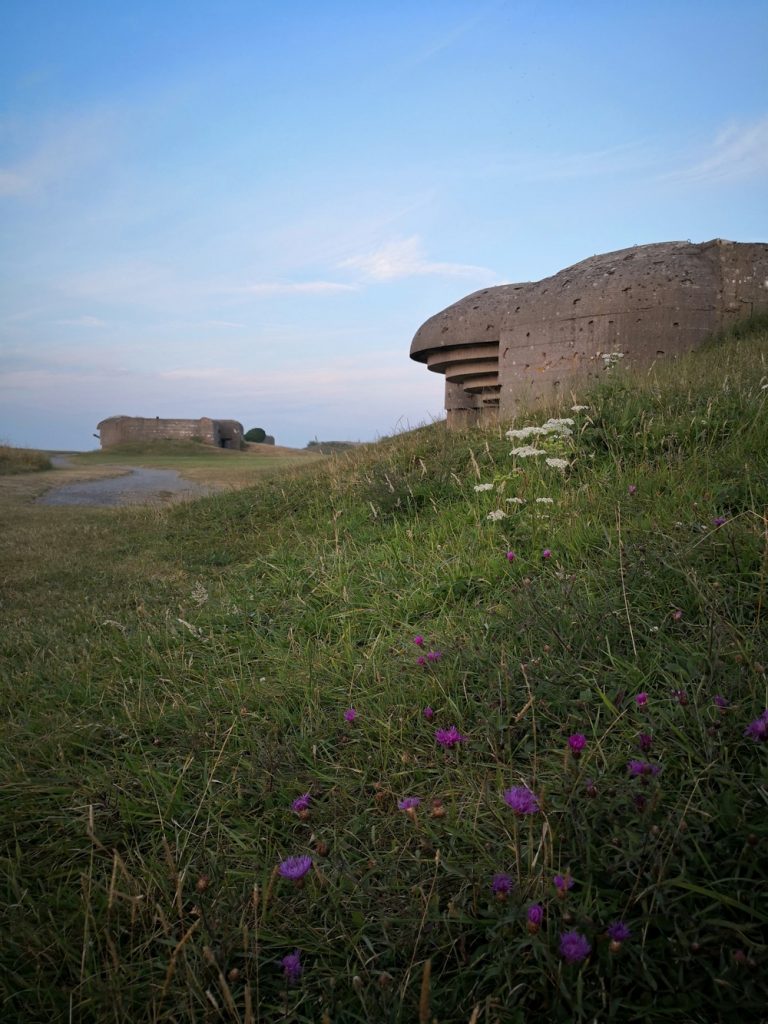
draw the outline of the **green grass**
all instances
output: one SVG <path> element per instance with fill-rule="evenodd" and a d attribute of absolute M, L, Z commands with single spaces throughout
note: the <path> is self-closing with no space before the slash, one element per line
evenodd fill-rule
<path fill-rule="evenodd" d="M 502 428 L 451 435 L 438 424 L 294 470 L 265 475 L 256 486 L 161 510 L 36 509 L 6 519 L 0 659 L 4 706 L 0 775 L 3 883 L 2 1020 L 445 1022 L 609 1021 L 700 1022 L 762 1020 L 768 1003 L 765 880 L 768 864 L 768 746 L 743 734 L 766 706 L 768 527 L 767 331 L 757 325 L 686 360 L 635 379 L 617 374 L 586 397 L 571 440 L 533 439 L 572 464 L 564 474 L 537 458 L 514 459 Z M 541 812 L 518 819 L 502 799 L 505 789 L 523 784 L 538 796 Z M 298 853 L 314 857 L 301 889 L 274 874 L 278 862 Z M 587 937 L 589 959 L 569 966 L 559 954 L 559 935 L 570 930 Z M 305 968 L 298 985 L 287 986 L 279 964 L 298 948 Z M 450 751 L 439 748 L 434 730 L 455 725 L 467 739 Z M 604 935 L 612 921 L 625 920 L 633 933 L 617 952 Z M 494 873 L 507 872 L 515 884 L 503 903 L 490 890 Z M 632 758 L 661 767 L 658 776 L 629 777 Z M 527 908 L 536 901 L 545 909 L 538 933 L 526 928 Z M 570 872 L 575 886 L 560 899 L 551 879 Z M 292 800 L 311 792 L 308 817 L 291 812 Z M 409 794 L 422 798 L 413 818 L 396 805 Z M 576 760 L 566 740 L 584 733 L 587 747 Z M 427 650 L 443 652 L 439 660 L 416 664 Z M 652 736 L 650 753 L 639 750 L 639 733 Z"/>
<path fill-rule="evenodd" d="M 22 449 L 7 445 L 0 445 L 0 475 L 6 475 L 41 471 L 52 469 L 51 461 L 45 453 L 30 449 Z"/>

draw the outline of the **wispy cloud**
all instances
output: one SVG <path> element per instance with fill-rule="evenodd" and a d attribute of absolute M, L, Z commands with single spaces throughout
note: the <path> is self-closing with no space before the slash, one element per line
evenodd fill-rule
<path fill-rule="evenodd" d="M 716 135 L 705 154 L 691 155 L 677 168 L 661 176 L 662 180 L 690 183 L 716 183 L 741 180 L 768 175 L 768 116 L 755 121 L 729 124 Z"/>
<path fill-rule="evenodd" d="M 227 290 L 244 294 L 261 295 L 304 294 L 318 295 L 354 291 L 358 289 L 356 285 L 322 280 L 318 281 L 292 282 L 257 282 Z"/>
<path fill-rule="evenodd" d="M 108 326 L 106 321 L 90 315 L 83 315 L 79 317 L 71 319 L 61 319 L 54 322 L 59 325 L 78 327 L 101 328 Z"/>
<path fill-rule="evenodd" d="M 346 259 L 339 264 L 339 268 L 357 270 L 367 279 L 377 281 L 389 281 L 418 275 L 432 275 L 471 278 L 497 278 L 496 274 L 487 268 L 468 264 L 432 261 L 426 257 L 419 236 L 413 236 L 405 239 L 390 242 L 375 250 Z"/>

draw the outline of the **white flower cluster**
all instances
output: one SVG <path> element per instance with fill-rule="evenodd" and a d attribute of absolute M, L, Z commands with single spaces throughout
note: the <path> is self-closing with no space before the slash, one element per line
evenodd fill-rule
<path fill-rule="evenodd" d="M 570 464 L 567 459 L 551 457 L 545 460 L 546 464 L 551 467 L 564 471 L 569 467 Z"/>
<path fill-rule="evenodd" d="M 525 500 L 519 497 L 511 497 L 505 499 L 506 503 L 512 504 L 521 505 L 525 504 Z"/>
<path fill-rule="evenodd" d="M 545 450 L 538 449 L 533 446 L 525 445 L 511 450 L 510 455 L 522 458 L 533 457 L 547 454 Z"/>
<path fill-rule="evenodd" d="M 487 519 L 491 521 L 499 521 L 502 519 L 507 517 L 505 512 L 500 509 L 489 512 L 487 515 Z"/>
<path fill-rule="evenodd" d="M 494 484 L 490 483 L 483 483 L 474 486 L 475 492 L 481 492 L 490 491 L 494 489 Z"/>
<path fill-rule="evenodd" d="M 600 353 L 603 362 L 606 369 L 616 365 L 618 361 L 624 358 L 624 352 L 612 352 L 610 353 Z"/>
<path fill-rule="evenodd" d="M 578 404 L 571 407 L 571 411 L 576 412 L 576 413 L 588 410 L 590 406 L 582 405 L 578 405 Z"/>
<path fill-rule="evenodd" d="M 535 499 L 537 504 L 553 504 L 553 499 L 549 497 L 539 497 Z"/>
<path fill-rule="evenodd" d="M 508 440 L 525 440 L 534 436 L 556 435 L 562 437 L 573 436 L 571 428 L 575 421 L 571 418 L 565 418 L 559 419 L 551 418 L 541 426 L 529 426 L 517 429 L 510 429 L 504 434 Z"/>

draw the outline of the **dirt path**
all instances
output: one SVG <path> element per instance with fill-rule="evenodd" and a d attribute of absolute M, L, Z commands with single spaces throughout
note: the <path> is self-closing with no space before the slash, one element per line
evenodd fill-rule
<path fill-rule="evenodd" d="M 125 467 L 119 476 L 69 483 L 53 487 L 37 499 L 37 503 L 51 505 L 79 505 L 108 507 L 186 499 L 209 494 L 218 489 L 195 483 L 181 477 L 177 471 L 168 469 L 152 469 L 137 467 Z M 56 468 L 67 468 L 72 466 L 64 456 L 54 456 L 52 460 Z"/>

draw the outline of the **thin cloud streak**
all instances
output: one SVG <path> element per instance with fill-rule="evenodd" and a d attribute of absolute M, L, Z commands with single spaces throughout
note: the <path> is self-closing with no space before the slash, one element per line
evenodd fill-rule
<path fill-rule="evenodd" d="M 712 143 L 708 154 L 682 167 L 661 176 L 660 180 L 682 183 L 715 184 L 764 176 L 768 174 L 768 115 L 754 122 L 728 125 L 717 134 Z"/>
<path fill-rule="evenodd" d="M 356 285 L 327 281 L 309 281 L 307 282 L 260 282 L 226 290 L 242 294 L 261 295 L 304 294 L 318 295 L 354 291 L 358 290 Z"/>
<path fill-rule="evenodd" d="M 358 271 L 369 280 L 383 282 L 414 276 L 429 275 L 469 278 L 488 278 L 497 279 L 498 275 L 488 268 L 469 264 L 431 261 L 425 256 L 420 238 L 416 235 L 405 239 L 390 242 L 373 251 L 348 258 L 339 263 L 340 268 Z"/>

